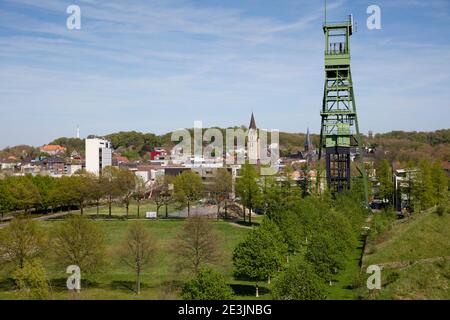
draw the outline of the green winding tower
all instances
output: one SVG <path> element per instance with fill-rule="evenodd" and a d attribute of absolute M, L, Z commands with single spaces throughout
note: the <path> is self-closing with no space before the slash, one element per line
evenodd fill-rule
<path fill-rule="evenodd" d="M 325 21 L 323 28 L 325 35 L 325 80 L 323 101 L 321 113 L 321 130 L 319 152 L 319 160 L 325 152 L 327 184 L 333 194 L 350 188 L 351 178 L 351 150 L 356 151 L 357 157 L 361 160 L 361 136 L 359 130 L 350 64 L 350 38 L 353 32 L 353 20 L 351 14 L 345 22 L 328 23 Z M 363 177 L 367 203 L 367 181 L 364 168 L 359 164 L 358 169 Z"/>

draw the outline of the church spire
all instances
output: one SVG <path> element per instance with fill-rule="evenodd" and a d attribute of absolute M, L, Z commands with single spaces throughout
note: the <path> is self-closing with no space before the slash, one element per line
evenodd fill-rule
<path fill-rule="evenodd" d="M 305 151 L 309 151 L 312 150 L 312 144 L 309 128 L 308 126 L 307 131 L 307 132 L 304 145 L 304 149 Z"/>
<path fill-rule="evenodd" d="M 254 117 L 254 115 L 252 111 L 251 118 L 249 128 L 250 129 L 255 129 L 255 130 L 257 129 L 256 124 Z"/>

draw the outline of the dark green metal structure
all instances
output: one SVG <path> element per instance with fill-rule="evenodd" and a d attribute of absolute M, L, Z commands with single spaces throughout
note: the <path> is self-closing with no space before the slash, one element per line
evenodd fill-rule
<path fill-rule="evenodd" d="M 351 178 L 351 151 L 356 151 L 356 157 L 360 160 L 362 156 L 361 151 L 361 136 L 359 130 L 350 64 L 350 38 L 353 33 L 353 19 L 350 15 L 347 21 L 332 23 L 324 22 L 323 29 L 325 36 L 325 80 L 323 101 L 321 113 L 321 129 L 319 153 L 319 160 L 325 152 L 327 183 L 332 193 L 341 192 L 350 188 Z M 363 177 L 367 202 L 367 181 L 364 169 L 361 164 L 357 167 Z"/>

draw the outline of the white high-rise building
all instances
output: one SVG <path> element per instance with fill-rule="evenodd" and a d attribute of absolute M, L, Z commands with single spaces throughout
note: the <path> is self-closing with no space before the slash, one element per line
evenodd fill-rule
<path fill-rule="evenodd" d="M 252 112 L 248 133 L 247 149 L 247 153 L 248 159 L 250 164 L 257 164 L 259 160 L 260 149 L 260 145 L 259 141 L 258 132 L 256 125 L 256 124 L 253 113 Z"/>
<path fill-rule="evenodd" d="M 111 142 L 101 139 L 95 138 L 90 139 L 86 139 L 85 142 L 86 167 L 86 171 L 93 173 L 97 175 L 101 173 L 102 169 L 108 166 L 112 166 L 112 153 Z"/>

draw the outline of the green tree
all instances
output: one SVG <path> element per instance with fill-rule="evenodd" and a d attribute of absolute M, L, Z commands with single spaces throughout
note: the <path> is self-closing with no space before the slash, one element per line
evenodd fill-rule
<path fill-rule="evenodd" d="M 214 231 L 212 223 L 208 218 L 197 215 L 193 215 L 187 219 L 182 230 L 177 236 L 173 247 L 177 258 L 177 264 L 178 270 L 186 270 L 196 274 L 203 266 L 216 263 L 219 259 L 221 255 L 220 248 L 221 239 L 216 231 Z"/>
<path fill-rule="evenodd" d="M 109 166 L 102 169 L 101 182 L 102 190 L 104 195 L 107 199 L 109 216 L 113 215 L 112 214 L 112 204 L 116 198 L 122 195 L 122 190 L 119 184 L 119 177 L 120 173 L 118 168 Z"/>
<path fill-rule="evenodd" d="M 93 272 L 98 270 L 105 263 L 106 251 L 105 243 L 106 239 L 104 232 L 96 223 L 83 216 L 73 216 L 67 218 L 53 229 L 52 234 L 52 250 L 58 264 L 63 266 L 76 265 L 84 272 Z"/>
<path fill-rule="evenodd" d="M 128 218 L 129 212 L 129 206 L 134 194 L 136 186 L 136 177 L 134 173 L 127 169 L 120 168 L 118 172 L 117 181 L 118 187 L 120 191 L 122 202 L 125 206 L 126 210 L 126 215 Z"/>
<path fill-rule="evenodd" d="M 134 270 L 136 274 L 136 293 L 140 295 L 141 287 L 141 275 L 145 267 L 149 265 L 154 258 L 156 250 L 156 243 L 151 234 L 145 228 L 144 222 L 140 221 L 135 221 L 130 226 L 127 231 L 119 250 L 118 255 L 123 263 Z"/>
<path fill-rule="evenodd" d="M 232 191 L 232 177 L 226 168 L 220 168 L 216 170 L 216 171 L 211 184 L 208 190 L 212 198 L 215 202 L 217 206 L 217 219 L 219 219 L 220 209 L 222 207 L 226 207 L 226 203 L 229 198 Z"/>
<path fill-rule="evenodd" d="M 286 269 L 277 276 L 273 284 L 272 293 L 275 300 L 314 300 L 325 299 L 326 295 L 326 292 L 324 284 L 324 280 L 317 275 L 313 266 L 302 258 L 297 256 L 289 265 Z"/>
<path fill-rule="evenodd" d="M 57 180 L 56 187 L 52 189 L 52 196 L 55 202 L 58 203 L 62 206 L 66 206 L 69 213 L 70 213 L 72 207 L 80 201 L 78 198 L 83 196 L 78 194 L 77 189 L 79 187 L 73 178 L 68 176 L 63 176 Z"/>
<path fill-rule="evenodd" d="M 17 287 L 20 295 L 27 299 L 38 300 L 44 300 L 49 298 L 50 294 L 50 287 L 42 264 L 36 261 L 26 261 L 22 267 L 15 270 L 12 274 L 12 279 L 14 280 Z"/>
<path fill-rule="evenodd" d="M 204 187 L 200 176 L 192 171 L 190 170 L 185 171 L 174 179 L 174 195 L 177 200 L 181 203 L 186 204 L 188 209 L 188 216 L 190 216 L 190 207 L 193 202 L 199 200 L 203 192 Z"/>
<path fill-rule="evenodd" d="M 40 196 L 39 191 L 34 184 L 31 176 L 22 176 L 20 177 L 11 177 L 7 180 L 9 185 L 8 187 L 11 196 L 12 204 L 14 208 L 24 210 L 26 215 L 33 206 L 37 206 L 40 202 Z"/>
<path fill-rule="evenodd" d="M 23 268 L 26 261 L 29 261 L 41 255 L 44 251 L 47 241 L 43 231 L 36 221 L 26 218 L 15 218 L 0 232 L 0 257 L 7 261 L 11 261 L 20 268 Z"/>
<path fill-rule="evenodd" d="M 137 216 L 139 219 L 140 215 L 140 206 L 142 201 L 147 197 L 149 192 L 149 188 L 147 184 L 144 180 L 143 178 L 136 176 L 135 179 L 135 187 L 134 191 L 132 195 L 135 200 L 136 200 L 137 206 Z"/>
<path fill-rule="evenodd" d="M 83 215 L 85 205 L 88 201 L 92 199 L 93 185 L 95 183 L 89 176 L 83 175 L 76 175 L 70 177 L 70 186 L 72 187 L 72 191 L 74 200 L 78 205 L 80 210 L 80 214 Z"/>
<path fill-rule="evenodd" d="M 413 188 L 412 193 L 413 199 L 415 206 L 415 211 L 419 211 L 427 209 L 431 207 L 436 203 L 434 186 L 433 185 L 431 165 L 427 160 L 422 160 L 419 164 L 419 168 L 414 182 L 413 183 Z"/>
<path fill-rule="evenodd" d="M 229 300 L 233 299 L 233 292 L 231 288 L 227 284 L 223 276 L 217 272 L 209 268 L 201 268 L 194 278 L 185 283 L 181 295 L 183 299 L 188 300 Z"/>
<path fill-rule="evenodd" d="M 376 170 L 376 176 L 379 183 L 379 187 L 378 194 L 383 200 L 388 200 L 390 204 L 392 199 L 394 189 L 392 177 L 392 170 L 388 160 L 384 159 L 379 165 Z"/>
<path fill-rule="evenodd" d="M 250 279 L 255 281 L 256 297 L 259 297 L 259 281 L 270 280 L 274 273 L 283 266 L 284 258 L 287 253 L 287 246 L 284 242 L 282 234 L 275 223 L 266 217 L 258 228 L 253 229 L 239 245 L 235 249 L 233 253 L 233 262 L 236 276 Z"/>
<path fill-rule="evenodd" d="M 258 178 L 258 174 L 255 167 L 247 163 L 241 167 L 240 173 L 240 177 L 236 180 L 236 193 L 244 207 L 244 223 L 245 221 L 245 207 L 249 209 L 249 223 L 251 223 L 251 216 L 252 210 L 257 202 L 260 191 L 257 180 Z"/>
<path fill-rule="evenodd" d="M 317 232 L 312 237 L 308 244 L 305 259 L 313 265 L 318 275 L 327 280 L 331 281 L 333 275 L 343 268 L 349 257 L 350 250 L 356 245 L 356 236 L 353 232 L 350 222 L 341 214 L 330 211 L 327 215 L 322 218 L 321 225 L 317 228 Z"/>
<path fill-rule="evenodd" d="M 56 186 L 55 178 L 48 176 L 43 176 L 37 175 L 32 178 L 33 183 L 36 187 L 38 191 L 40 196 L 40 200 L 38 208 L 47 212 L 50 207 L 54 206 L 54 203 L 52 195 Z"/>
<path fill-rule="evenodd" d="M 90 200 L 95 202 L 96 208 L 96 214 L 99 215 L 100 202 L 104 195 L 105 191 L 102 184 L 102 177 L 98 177 L 94 174 L 90 173 L 86 173 L 86 176 L 89 181 L 88 183 L 89 195 Z"/>
<path fill-rule="evenodd" d="M 0 179 L 0 211 L 3 221 L 4 215 L 5 213 L 11 210 L 12 206 L 13 200 L 10 193 L 9 186 L 6 181 L 7 180 Z"/>
<path fill-rule="evenodd" d="M 431 171 L 434 193 L 434 197 L 437 205 L 447 205 L 448 201 L 449 194 L 448 189 L 448 183 L 449 181 L 440 161 L 436 160 L 433 164 Z"/>

